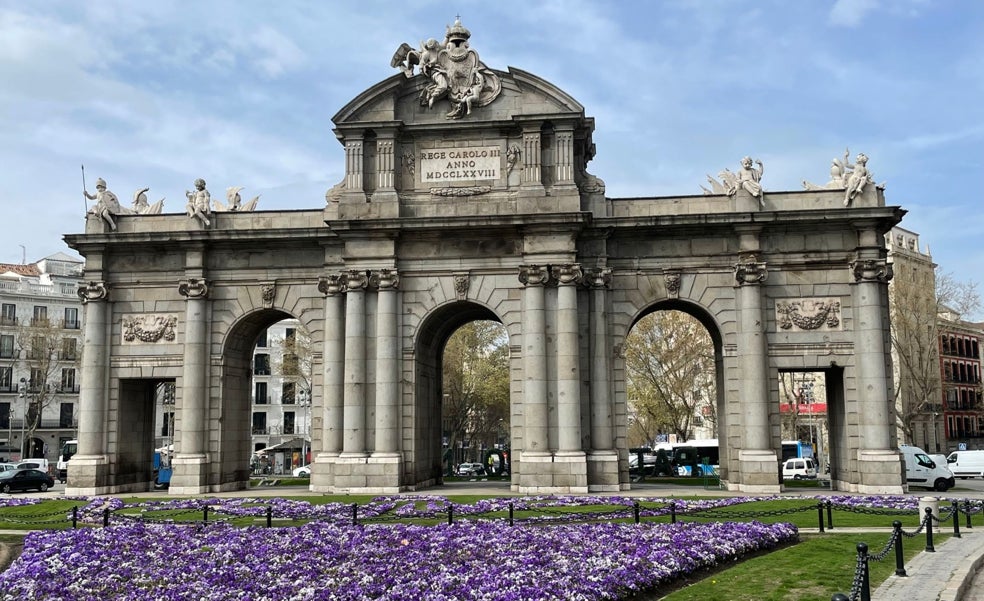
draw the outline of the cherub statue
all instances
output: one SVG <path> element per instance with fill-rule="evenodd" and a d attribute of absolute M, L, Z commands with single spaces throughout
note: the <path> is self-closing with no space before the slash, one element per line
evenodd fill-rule
<path fill-rule="evenodd" d="M 868 158 L 864 153 L 858 153 L 855 165 L 846 164 L 846 168 L 851 170 L 846 182 L 844 206 L 848 206 L 856 196 L 860 195 L 864 191 L 864 187 L 869 183 L 874 183 L 866 166 Z"/>
<path fill-rule="evenodd" d="M 736 175 L 736 179 L 728 190 L 728 196 L 734 196 L 740 187 L 753 196 L 759 199 L 760 205 L 764 207 L 764 191 L 761 185 L 761 179 L 764 172 L 764 167 L 760 159 L 753 162 L 758 165 L 758 169 L 752 167 L 753 161 L 748 155 L 741 160 L 741 168 Z"/>
<path fill-rule="evenodd" d="M 121 207 L 115 194 L 108 190 L 106 182 L 102 178 L 98 178 L 96 184 L 97 194 L 91 194 L 84 190 L 84 195 L 87 199 L 96 200 L 96 204 L 89 210 L 89 213 L 96 215 L 108 223 L 112 231 L 116 231 L 117 227 L 113 216 L 121 213 Z"/>
<path fill-rule="evenodd" d="M 194 192 L 186 191 L 186 196 L 189 200 L 186 206 L 187 216 L 198 219 L 206 228 L 210 225 L 210 221 L 208 217 L 211 213 L 211 208 L 210 195 L 206 187 L 206 183 L 203 179 L 199 178 L 194 181 L 196 190 Z"/>

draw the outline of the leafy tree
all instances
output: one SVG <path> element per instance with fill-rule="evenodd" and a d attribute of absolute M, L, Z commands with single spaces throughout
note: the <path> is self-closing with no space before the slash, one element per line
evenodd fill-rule
<path fill-rule="evenodd" d="M 17 327 L 16 338 L 20 360 L 30 375 L 19 387 L 19 397 L 25 399 L 24 436 L 22 443 L 22 457 L 38 455 L 39 450 L 25 446 L 25 441 L 33 440 L 35 432 L 40 426 L 43 413 L 59 399 L 63 390 L 73 394 L 78 381 L 79 339 L 64 328 L 64 323 L 35 318 L 30 320 L 21 320 Z"/>
<path fill-rule="evenodd" d="M 690 315 L 679 311 L 658 311 L 645 316 L 634 327 L 626 339 L 624 347 L 629 398 L 635 413 L 634 428 L 650 442 L 659 433 L 674 433 L 681 442 L 690 439 L 698 414 L 714 422 L 716 396 L 714 348 L 709 334 L 702 324 Z"/>
<path fill-rule="evenodd" d="M 473 321 L 456 330 L 445 344 L 442 360 L 443 413 L 444 429 L 447 434 L 450 448 L 455 449 L 460 441 L 469 440 L 473 450 L 481 446 L 492 448 L 503 437 L 509 437 L 509 364 L 508 339 L 501 324 L 490 321 Z M 472 456 L 476 460 L 481 458 Z"/>

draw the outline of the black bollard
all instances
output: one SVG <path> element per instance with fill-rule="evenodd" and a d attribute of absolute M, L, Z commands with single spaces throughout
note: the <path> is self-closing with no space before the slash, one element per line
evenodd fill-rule
<path fill-rule="evenodd" d="M 970 510 L 970 500 L 965 498 L 964 505 L 964 509 L 966 516 L 966 528 L 972 529 L 971 515 Z"/>
<path fill-rule="evenodd" d="M 870 592 L 870 583 L 868 563 L 868 545 L 864 543 L 858 543 L 856 547 L 858 555 L 858 563 L 861 567 L 862 572 L 860 596 L 861 601 L 871 601 Z"/>
<path fill-rule="evenodd" d="M 358 518 L 358 506 L 355 502 L 352 505 L 352 517 L 354 527 L 359 525 Z"/>
<path fill-rule="evenodd" d="M 449 503 L 448 508 L 448 525 L 452 525 L 453 523 L 453 505 Z"/>
<path fill-rule="evenodd" d="M 636 524 L 640 524 L 640 505 L 638 501 L 633 503 L 634 520 Z"/>
<path fill-rule="evenodd" d="M 823 534 L 825 530 L 824 525 L 824 521 L 823 508 L 824 504 L 823 501 L 819 501 L 817 506 L 818 512 L 818 518 L 819 532 Z"/>
<path fill-rule="evenodd" d="M 103 526 L 106 527 L 109 525 L 109 519 L 110 511 L 108 507 L 104 508 L 103 515 Z"/>
<path fill-rule="evenodd" d="M 209 505 L 205 505 L 203 508 L 203 524 L 207 524 L 208 520 Z"/>
<path fill-rule="evenodd" d="M 953 530 L 953 536 L 956 538 L 961 538 L 959 520 L 959 505 L 958 501 L 954 500 L 952 502 Z"/>
<path fill-rule="evenodd" d="M 848 596 L 841 593 L 837 593 L 832 596 L 831 601 L 850 601 L 850 598 Z"/>
<path fill-rule="evenodd" d="M 833 530 L 832 517 L 832 504 L 828 499 L 825 503 L 826 507 L 827 519 L 827 530 Z"/>
<path fill-rule="evenodd" d="M 78 507 L 77 506 L 73 506 L 72 511 L 72 517 L 71 519 L 72 523 L 72 527 L 73 529 L 77 528 L 78 511 Z"/>
<path fill-rule="evenodd" d="M 509 525 L 512 526 L 514 525 L 514 506 L 512 502 L 511 501 L 508 505 L 509 509 Z"/>
<path fill-rule="evenodd" d="M 675 504 L 671 502 L 670 505 L 670 511 L 671 523 L 676 523 L 676 515 Z"/>
<path fill-rule="evenodd" d="M 904 565 L 904 561 L 902 525 L 901 521 L 895 520 L 897 521 L 893 521 L 893 535 L 895 539 L 896 568 L 895 572 L 896 576 L 907 576 L 907 575 Z"/>
<path fill-rule="evenodd" d="M 269 528 L 272 526 L 272 506 L 267 505 L 269 506 L 266 509 L 266 527 Z"/>
<path fill-rule="evenodd" d="M 935 549 L 933 545 L 933 522 L 932 507 L 925 507 L 925 516 L 924 521 L 926 532 L 926 543 L 925 552 L 935 552 Z"/>

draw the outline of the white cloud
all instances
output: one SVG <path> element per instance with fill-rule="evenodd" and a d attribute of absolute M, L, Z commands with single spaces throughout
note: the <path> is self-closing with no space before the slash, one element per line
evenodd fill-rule
<path fill-rule="evenodd" d="M 879 4 L 878 0 L 837 0 L 829 13 L 830 24 L 852 28 L 858 27 L 867 16 L 878 8 Z"/>

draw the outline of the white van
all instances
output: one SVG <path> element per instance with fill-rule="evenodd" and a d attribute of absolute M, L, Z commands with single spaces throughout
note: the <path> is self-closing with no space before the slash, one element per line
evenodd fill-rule
<path fill-rule="evenodd" d="M 968 451 L 956 451 L 950 454 L 947 458 L 948 466 L 955 476 L 962 478 L 977 477 L 984 477 L 984 450 L 972 450 Z"/>
<path fill-rule="evenodd" d="M 906 479 L 909 485 L 927 488 L 940 492 L 944 492 L 955 485 L 955 476 L 945 465 L 939 465 L 930 458 L 921 448 L 909 445 L 902 445 L 899 449 L 905 462 L 906 474 Z"/>
<path fill-rule="evenodd" d="M 796 480 L 805 479 L 815 479 L 817 476 L 817 471 L 813 458 L 806 457 L 800 458 L 791 458 L 786 460 L 783 465 L 782 472 L 783 480 L 792 478 Z"/>

